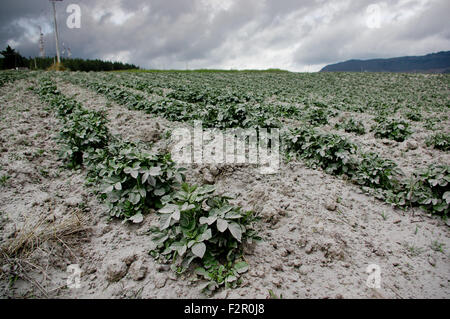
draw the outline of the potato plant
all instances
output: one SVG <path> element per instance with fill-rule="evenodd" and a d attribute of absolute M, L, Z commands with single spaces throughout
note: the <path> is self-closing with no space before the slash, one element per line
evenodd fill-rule
<path fill-rule="evenodd" d="M 360 152 L 358 157 L 353 157 L 352 161 L 353 167 L 349 172 L 351 179 L 360 185 L 372 188 L 389 189 L 395 189 L 399 183 L 399 179 L 402 174 L 395 163 L 390 160 L 384 159 L 374 153 L 364 153 Z"/>
<path fill-rule="evenodd" d="M 36 74 L 34 72 L 30 72 L 4 71 L 0 71 L 0 87 L 1 87 L 9 83 L 12 83 L 18 80 L 33 76 Z"/>
<path fill-rule="evenodd" d="M 354 133 L 358 135 L 364 135 L 366 132 L 365 127 L 362 121 L 357 121 L 352 118 L 348 118 L 341 122 L 336 124 L 335 127 L 338 129 L 344 129 L 344 131 L 350 133 Z"/>
<path fill-rule="evenodd" d="M 229 198 L 214 195 L 214 186 L 191 186 L 184 183 L 180 191 L 166 196 L 162 199 L 164 206 L 158 211 L 159 219 L 159 227 L 154 227 L 150 229 L 153 248 L 149 253 L 159 261 L 166 263 L 172 263 L 172 269 L 178 273 L 182 273 L 188 270 L 192 262 L 197 263 L 196 273 L 208 281 L 201 287 L 208 291 L 212 291 L 221 286 L 234 287 L 239 283 L 239 275 L 248 270 L 248 265 L 241 260 L 243 244 L 252 242 L 259 239 L 253 225 L 257 219 L 251 211 L 246 212 L 239 207 L 234 206 L 229 203 Z"/>
<path fill-rule="evenodd" d="M 306 112 L 305 116 L 308 123 L 313 126 L 318 126 L 323 125 L 328 123 L 329 117 L 330 112 L 326 109 L 318 107 L 313 107 Z"/>
<path fill-rule="evenodd" d="M 406 200 L 410 205 L 422 207 L 425 210 L 435 213 L 447 216 L 449 211 L 450 197 L 450 190 L 449 186 L 450 180 L 450 166 L 446 165 L 432 165 L 428 167 L 414 174 L 414 175 L 406 186 Z"/>
<path fill-rule="evenodd" d="M 381 119 L 378 124 L 373 126 L 372 130 L 375 134 L 375 138 L 386 138 L 394 140 L 398 142 L 402 142 L 408 138 L 412 133 L 409 127 L 410 126 L 408 122 L 402 120 L 392 119 Z"/>
<path fill-rule="evenodd" d="M 422 120 L 423 118 L 422 114 L 417 110 L 412 110 L 408 112 L 405 115 L 408 120 L 418 122 Z"/>
<path fill-rule="evenodd" d="M 71 113 L 65 120 L 64 126 L 60 132 L 59 138 L 62 145 L 62 148 L 60 152 L 61 156 L 70 168 L 77 168 L 83 164 L 83 154 L 86 152 L 91 152 L 96 149 L 104 148 L 108 144 L 109 134 L 106 117 L 103 113 L 93 111 L 89 111 L 85 109 L 78 109 Z"/>
<path fill-rule="evenodd" d="M 427 146 L 431 146 L 436 149 L 444 151 L 449 151 L 450 149 L 450 134 L 442 132 L 438 133 L 436 133 L 430 136 L 426 141 Z"/>
<path fill-rule="evenodd" d="M 335 134 L 321 133 L 316 128 L 299 128 L 291 130 L 284 138 L 284 141 L 287 152 L 295 155 L 307 161 L 308 164 L 313 167 L 320 167 L 330 174 L 339 175 L 348 173 L 351 166 L 351 155 L 356 152 L 357 146 L 345 138 Z"/>
<path fill-rule="evenodd" d="M 58 91 L 56 85 L 49 78 L 43 78 L 39 86 L 36 91 L 43 101 L 47 102 L 53 110 L 56 110 L 63 123 L 63 127 L 58 138 L 62 147 L 60 155 L 69 168 L 79 168 L 83 163 L 83 154 L 86 152 L 91 152 L 95 149 L 105 147 L 108 143 L 110 136 L 106 125 L 107 121 L 105 115 L 101 113 L 84 109 L 80 104 L 72 99 L 66 97 Z"/>
<path fill-rule="evenodd" d="M 93 185 L 99 184 L 101 189 L 100 196 L 105 202 L 112 217 L 138 222 L 142 221 L 142 216 L 152 208 L 159 208 L 161 204 L 161 198 L 170 193 L 184 180 L 181 170 L 177 169 L 169 154 L 161 154 L 145 150 L 144 146 L 129 142 L 113 141 L 105 148 L 90 154 L 88 162 L 90 181 Z"/>

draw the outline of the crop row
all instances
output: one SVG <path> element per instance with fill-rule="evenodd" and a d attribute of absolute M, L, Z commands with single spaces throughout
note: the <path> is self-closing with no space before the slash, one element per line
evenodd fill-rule
<path fill-rule="evenodd" d="M 290 130 L 283 138 L 286 151 L 290 154 L 304 159 L 310 166 L 323 168 L 327 173 L 335 175 L 344 175 L 358 185 L 376 190 L 386 201 L 399 207 L 405 208 L 415 206 L 419 206 L 428 211 L 446 216 L 449 210 L 450 198 L 449 184 L 450 180 L 450 166 L 433 164 L 412 174 L 410 178 L 404 179 L 404 175 L 393 161 L 381 158 L 377 154 L 364 152 L 359 149 L 358 145 L 341 136 L 336 134 L 320 132 L 315 128 L 306 127 Z"/>
<path fill-rule="evenodd" d="M 161 225 L 150 229 L 151 241 L 150 254 L 160 262 L 172 263 L 172 269 L 178 273 L 182 273 L 188 270 L 194 260 L 199 266 L 194 272 L 207 281 L 200 287 L 206 292 L 211 292 L 223 285 L 233 287 L 238 286 L 240 275 L 248 270 L 248 264 L 242 260 L 243 252 L 243 243 L 248 243 L 259 239 L 253 226 L 257 220 L 252 211 L 244 211 L 239 207 L 231 205 L 228 198 L 214 195 L 214 186 L 193 186 L 186 184 L 181 170 L 176 168 L 169 155 L 145 150 L 145 146 L 138 143 L 125 142 L 110 134 L 107 127 L 108 123 L 104 114 L 83 108 L 81 104 L 59 92 L 54 82 L 43 76 L 35 91 L 60 118 L 62 129 L 59 135 L 59 140 L 62 145 L 61 156 L 69 168 L 86 167 L 89 184 L 102 190 L 97 192 L 99 196 L 107 205 L 112 216 L 136 223 L 142 222 L 144 214 L 157 209 Z"/>
<path fill-rule="evenodd" d="M 450 199 L 447 190 L 450 169 L 448 165 L 432 165 L 421 171 L 415 172 L 410 179 L 403 178 L 403 174 L 394 162 L 380 157 L 374 153 L 367 153 L 360 150 L 356 144 L 336 134 L 323 134 L 313 127 L 328 123 L 329 116 L 334 116 L 332 112 L 319 104 L 316 108 L 311 109 L 306 113 L 298 113 L 305 125 L 301 128 L 292 130 L 282 139 L 287 151 L 297 155 L 314 167 L 321 167 L 327 172 L 334 175 L 340 175 L 344 174 L 357 184 L 361 186 L 377 190 L 385 200 L 400 207 L 420 206 L 424 209 L 431 212 L 447 215 Z M 72 77 L 68 79 L 77 84 L 82 84 L 132 109 L 138 109 L 159 115 L 163 114 L 166 118 L 180 121 L 193 119 L 191 117 L 185 118 L 179 116 L 178 109 L 172 107 L 173 104 L 166 104 L 164 99 L 160 101 L 150 102 L 143 96 L 128 91 L 119 86 L 90 80 L 82 80 Z M 407 122 L 380 118 L 377 125 L 373 127 L 376 137 L 385 137 L 400 141 L 406 139 L 411 133 Z M 207 115 L 200 118 L 211 126 L 220 128 L 237 126 L 245 122 L 237 120 L 230 126 L 224 125 L 222 118 L 210 119 Z M 189 104 L 175 99 L 170 103 L 180 103 L 201 108 L 198 104 Z M 236 109 L 227 109 L 234 117 L 239 116 Z M 263 112 L 268 113 L 281 111 L 264 108 Z M 210 106 L 211 109 L 220 109 L 220 106 Z M 190 116 L 196 112 L 192 110 Z"/>
<path fill-rule="evenodd" d="M 31 72 L 17 71 L 0 71 L 0 87 L 4 86 L 5 84 L 14 82 L 18 80 L 23 79 L 27 77 L 32 76 L 35 74 Z"/>
<path fill-rule="evenodd" d="M 330 117 L 336 116 L 337 112 L 331 110 L 321 103 L 315 103 L 302 109 L 292 104 L 258 103 L 249 98 L 240 99 L 231 97 L 219 96 L 204 101 L 185 99 L 174 91 L 164 95 L 161 100 L 149 101 L 145 95 L 133 92 L 124 88 L 125 87 L 149 93 L 145 85 L 141 85 L 135 81 L 109 81 L 71 75 L 63 78 L 70 82 L 87 87 L 130 109 L 143 110 L 149 113 L 161 116 L 173 121 L 185 121 L 202 120 L 204 127 L 226 128 L 241 127 L 245 128 L 258 127 L 281 127 L 281 118 L 287 118 L 305 122 L 310 125 L 318 126 L 328 123 Z"/>
<path fill-rule="evenodd" d="M 280 123 L 277 119 L 261 107 L 256 107 L 252 104 L 222 104 L 219 106 L 207 105 L 203 106 L 174 99 L 165 97 L 159 100 L 153 101 L 148 99 L 145 95 L 129 91 L 118 85 L 72 76 L 66 76 L 64 79 L 74 84 L 85 86 L 96 92 L 105 96 L 121 105 L 123 105 L 132 110 L 141 110 L 145 112 L 166 118 L 172 121 L 184 121 L 191 122 L 197 120 L 201 120 L 204 127 L 228 128 L 239 127 L 247 128 L 256 127 L 279 127 Z"/>
<path fill-rule="evenodd" d="M 215 74 L 170 72 L 172 73 L 138 73 L 132 77 L 128 74 L 120 73 L 116 75 L 105 75 L 105 79 L 109 81 L 115 78 L 120 78 L 123 83 L 131 82 L 138 83 L 142 87 L 149 87 L 153 89 L 169 89 L 174 91 L 174 95 L 200 101 L 204 103 L 215 100 L 217 96 L 228 94 L 244 101 L 250 99 L 260 103 L 274 97 L 280 102 L 286 102 L 292 104 L 314 105 L 319 103 L 329 108 L 345 111 L 370 112 L 377 114 L 381 111 L 387 111 L 392 115 L 398 110 L 405 114 L 414 111 L 420 113 L 424 111 L 445 111 L 450 104 L 449 91 L 449 75 L 427 76 L 423 75 L 385 74 L 335 74 L 257 73 L 245 73 L 233 74 L 221 73 Z M 136 78 L 141 79 L 141 82 L 134 80 Z"/>
<path fill-rule="evenodd" d="M 359 97 L 367 99 L 360 102 L 358 107 L 353 107 L 350 99 L 346 98 L 339 102 L 328 99 L 329 93 L 323 92 L 324 88 L 311 85 L 306 86 L 309 93 L 307 97 L 302 90 L 293 90 L 298 84 L 305 85 L 332 75 L 323 75 L 317 77 L 311 75 L 285 74 L 237 74 L 232 77 L 226 74 L 211 74 L 207 76 L 200 73 L 187 74 L 183 73 L 172 72 L 170 73 L 141 73 L 135 74 L 123 73 L 83 74 L 83 78 L 88 77 L 97 81 L 141 91 L 147 94 L 155 94 L 174 100 L 193 104 L 197 110 L 206 107 L 218 109 L 226 109 L 233 105 L 241 104 L 264 113 L 266 118 L 283 119 L 293 119 L 317 126 L 327 124 L 329 119 L 335 116 L 342 110 L 347 111 L 371 113 L 375 116 L 374 120 L 378 123 L 374 129 L 377 137 L 385 137 L 396 140 L 407 138 L 411 133 L 407 128 L 411 125 L 405 120 L 416 121 L 424 121 L 425 128 L 435 130 L 439 128 L 439 123 L 435 122 L 436 114 L 429 117 L 424 116 L 424 111 L 439 112 L 445 111 L 446 100 L 450 103 L 447 96 L 438 95 L 443 99 L 436 101 L 436 92 L 432 93 L 433 98 L 425 102 L 419 100 L 412 103 L 410 99 L 411 91 L 407 95 L 401 93 L 406 89 L 410 90 L 408 83 L 404 82 L 395 86 L 396 99 L 386 100 L 384 95 L 365 95 Z M 346 83 L 349 77 L 351 83 L 360 78 L 345 74 L 340 76 L 345 81 L 332 81 L 333 86 L 340 86 L 341 82 Z M 441 114 L 441 121 L 447 118 L 445 114 Z M 338 96 L 346 92 L 338 91 Z M 402 81 L 412 80 L 399 78 Z M 354 132 L 361 135 L 361 131 Z M 310 92 L 313 86 L 315 91 Z"/>

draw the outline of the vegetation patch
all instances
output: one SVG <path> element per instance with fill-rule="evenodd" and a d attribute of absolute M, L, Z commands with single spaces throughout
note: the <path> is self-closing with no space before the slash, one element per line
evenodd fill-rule
<path fill-rule="evenodd" d="M 230 205 L 229 198 L 214 195 L 214 186 L 190 186 L 184 183 L 180 191 L 166 196 L 162 199 L 164 206 L 158 211 L 159 217 L 159 226 L 151 229 L 151 237 L 154 247 L 150 252 L 153 257 L 164 263 L 172 263 L 172 269 L 179 274 L 187 271 L 194 260 L 199 267 L 195 269 L 195 273 L 207 281 L 201 287 L 206 292 L 210 292 L 222 286 L 235 287 L 240 283 L 239 279 L 240 275 L 248 270 L 248 264 L 242 259 L 243 253 L 243 244 L 252 242 L 259 239 L 253 225 L 257 219 L 252 211 L 245 212 L 239 207 Z"/>
<path fill-rule="evenodd" d="M 409 127 L 410 127 L 409 123 L 405 121 L 401 120 L 393 119 L 381 119 L 378 124 L 373 126 L 372 130 L 375 134 L 375 138 L 387 138 L 398 142 L 402 142 L 408 138 L 412 133 Z"/>
<path fill-rule="evenodd" d="M 367 132 L 366 131 L 365 127 L 362 121 L 357 121 L 352 118 L 348 118 L 341 122 L 336 124 L 335 127 L 338 129 L 342 129 L 346 132 L 350 133 L 354 133 L 358 135 L 363 135 Z"/>
<path fill-rule="evenodd" d="M 161 208 L 161 197 L 172 192 L 185 179 L 180 170 L 175 168 L 175 164 L 171 159 L 169 154 L 161 154 L 150 151 L 146 151 L 144 147 L 135 143 L 123 142 L 116 140 L 103 149 L 98 149 L 93 153 L 89 154 L 87 161 L 89 170 L 90 182 L 101 186 L 100 198 L 106 202 L 112 217 L 122 218 L 126 221 L 129 220 L 138 223 L 142 221 L 142 215 L 152 208 Z"/>
<path fill-rule="evenodd" d="M 449 151 L 450 149 L 450 134 L 446 133 L 435 133 L 428 138 L 426 142 L 427 146 L 431 146 L 436 149 L 438 149 L 444 151 Z"/>

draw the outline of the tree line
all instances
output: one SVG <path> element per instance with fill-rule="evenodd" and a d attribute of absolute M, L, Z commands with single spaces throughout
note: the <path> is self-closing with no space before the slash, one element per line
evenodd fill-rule
<path fill-rule="evenodd" d="M 18 68 L 27 68 L 33 70 L 45 70 L 51 67 L 55 63 L 55 59 L 52 57 L 44 57 L 28 58 L 21 56 L 19 52 L 9 46 L 0 53 L 4 57 L 0 59 L 0 70 L 6 70 Z M 113 71 L 118 70 L 139 69 L 137 65 L 119 62 L 103 61 L 99 59 L 62 58 L 61 61 L 65 68 L 72 71 Z"/>

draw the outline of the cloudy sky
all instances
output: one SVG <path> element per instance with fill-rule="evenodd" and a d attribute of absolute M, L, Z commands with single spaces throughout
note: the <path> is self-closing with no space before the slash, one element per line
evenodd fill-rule
<path fill-rule="evenodd" d="M 450 50 L 450 0 L 343 0 L 101 0 L 65 0 L 56 4 L 60 33 L 60 47 L 70 48 L 73 57 L 98 58 L 133 63 L 145 68 L 196 68 L 255 69 L 280 68 L 295 71 L 319 71 L 324 65 L 354 58 L 390 57 L 408 55 L 421 55 L 433 52 Z M 55 55 L 55 42 L 53 32 L 51 4 L 48 0 L 2 0 L 0 12 L 0 47 L 5 48 L 9 44 L 26 57 L 39 55 L 39 26 L 43 29 L 46 55 Z M 73 22 L 71 12 L 67 13 L 69 4 L 77 4 L 81 10 L 80 28 L 68 28 L 67 19 Z"/>

